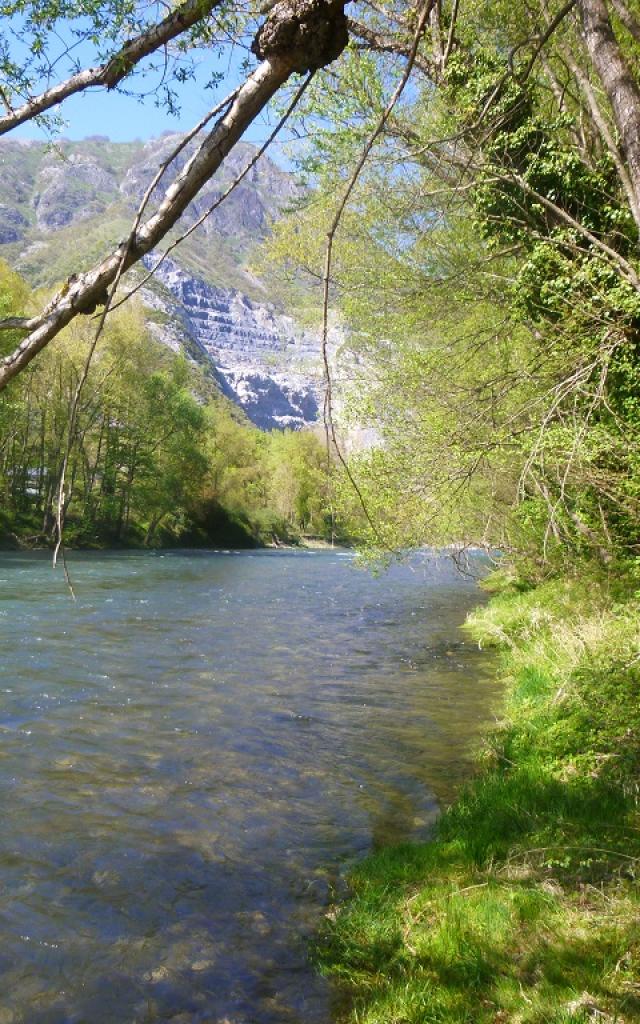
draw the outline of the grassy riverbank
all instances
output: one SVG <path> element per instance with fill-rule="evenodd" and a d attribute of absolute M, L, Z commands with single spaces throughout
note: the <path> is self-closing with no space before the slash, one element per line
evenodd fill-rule
<path fill-rule="evenodd" d="M 352 875 L 353 897 L 328 924 L 321 952 L 322 968 L 344 985 L 353 998 L 352 1020 L 361 1024 L 433 1024 L 625 1022 L 640 1020 L 640 892 L 635 878 L 640 870 L 640 633 L 637 594 L 609 580 L 554 581 L 527 592 L 504 583 L 489 605 L 471 616 L 467 628 L 479 642 L 500 647 L 505 691 L 504 719 L 480 753 L 477 776 L 440 821 L 436 842 L 384 850 L 358 866 Z"/>

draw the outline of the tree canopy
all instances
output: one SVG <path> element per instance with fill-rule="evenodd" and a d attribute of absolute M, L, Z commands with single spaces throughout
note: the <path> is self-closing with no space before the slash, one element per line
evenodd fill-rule
<path fill-rule="evenodd" d="M 363 525 L 373 546 L 391 548 L 466 540 L 528 555 L 532 573 L 581 553 L 605 562 L 617 557 L 635 560 L 638 550 L 638 226 L 633 138 L 627 133 L 632 110 L 637 110 L 637 22 L 633 11 L 619 4 L 535 4 L 514 11 L 508 4 L 457 4 L 442 10 L 420 52 L 410 91 L 396 107 L 358 182 L 344 216 L 331 270 L 332 290 L 347 320 L 364 375 L 350 402 L 353 415 L 377 430 L 381 443 L 350 459 L 369 516 Z M 388 52 L 401 20 L 390 35 L 390 13 L 376 12 L 376 28 L 359 26 L 365 52 L 354 45 L 342 59 L 346 71 L 321 88 L 313 83 L 298 114 L 311 137 L 299 165 L 312 187 L 307 201 L 277 228 L 271 256 L 294 277 L 306 271 L 311 281 L 321 276 L 325 249 L 322 229 L 386 101 L 387 63 L 375 54 Z M 604 41 L 612 49 L 606 69 L 599 58 Z M 615 57 L 619 73 L 614 84 L 608 72 Z M 355 506 L 347 486 L 344 500 Z"/>
<path fill-rule="evenodd" d="M 350 407 L 356 417 L 373 424 L 382 443 L 348 460 L 347 505 L 355 483 L 365 533 L 377 547 L 465 538 L 529 552 L 539 567 L 557 552 L 585 550 L 601 560 L 637 556 L 638 470 L 637 436 L 640 188 L 640 87 L 637 74 L 640 14 L 636 0 L 536 0 L 523 6 L 479 0 L 427 0 L 423 3 L 286 0 L 261 7 L 186 1 L 160 17 L 129 2 L 61 4 L 16 0 L 1 7 L 9 28 L 0 55 L 3 71 L 1 131 L 62 110 L 65 98 L 81 90 L 127 88 L 157 60 L 167 65 L 162 99 L 170 108 L 189 85 L 190 63 L 202 47 L 223 48 L 229 39 L 247 49 L 247 74 L 180 144 L 197 139 L 196 152 L 179 171 L 171 158 L 157 171 L 126 238 L 93 267 L 77 269 L 42 310 L 5 317 L 0 383 L 2 389 L 74 318 L 108 310 L 123 274 L 162 240 L 260 112 L 275 101 L 281 116 L 273 133 L 287 121 L 301 140 L 296 159 L 310 189 L 300 208 L 279 226 L 272 253 L 295 276 L 325 281 L 325 300 L 339 307 L 350 327 L 350 345 L 363 375 Z M 56 33 L 79 45 L 66 47 L 68 74 L 59 77 L 50 42 Z"/>
<path fill-rule="evenodd" d="M 240 546 L 297 541 L 302 534 L 330 539 L 332 526 L 325 446 L 314 431 L 264 433 L 247 423 L 242 412 L 221 396 L 201 369 L 153 338 L 145 320 L 149 311 L 134 301 L 110 317 L 86 377 L 72 432 L 70 426 L 79 380 L 83 374 L 92 340 L 92 327 L 85 321 L 77 321 L 4 393 L 0 406 L 0 543 L 42 544 L 57 541 L 60 484 L 64 466 L 65 484 L 61 517 L 67 541 L 86 546 L 175 544 Z M 24 285 L 0 261 L 0 293 L 17 303 L 29 298 Z"/>

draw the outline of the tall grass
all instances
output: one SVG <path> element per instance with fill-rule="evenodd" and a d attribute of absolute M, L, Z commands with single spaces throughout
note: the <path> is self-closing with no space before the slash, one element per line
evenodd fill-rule
<path fill-rule="evenodd" d="M 589 1021 L 626 1022 L 640 1020 L 640 893 L 635 879 L 640 871 L 640 625 L 638 600 L 620 586 L 596 578 L 585 581 L 555 581 L 525 593 L 510 585 L 469 618 L 467 628 L 479 643 L 499 647 L 505 690 L 504 719 L 488 739 L 479 759 L 477 775 L 441 819 L 434 843 L 386 849 L 359 865 L 352 876 L 353 897 L 328 921 L 319 950 L 320 964 L 351 994 L 350 1020 L 359 1024 L 485 1024 L 564 1024 Z"/>

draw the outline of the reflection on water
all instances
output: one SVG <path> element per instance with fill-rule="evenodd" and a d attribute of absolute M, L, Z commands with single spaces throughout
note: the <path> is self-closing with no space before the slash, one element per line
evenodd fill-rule
<path fill-rule="evenodd" d="M 327 1024 L 333 1019 L 330 990 L 306 963 L 305 944 L 348 862 L 377 844 L 428 834 L 440 801 L 446 801 L 468 769 L 468 748 L 489 713 L 493 691 L 489 665 L 456 629 L 479 594 L 448 562 L 429 559 L 376 579 L 354 569 L 348 555 L 328 553 L 264 552 L 78 555 L 71 560 L 79 600 L 74 604 L 45 555 L 0 555 L 0 804 L 0 1024 L 303 1024 Z"/>

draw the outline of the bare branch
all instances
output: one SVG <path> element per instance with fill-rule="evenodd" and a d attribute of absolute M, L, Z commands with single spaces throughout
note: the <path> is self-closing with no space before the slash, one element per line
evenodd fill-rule
<path fill-rule="evenodd" d="M 37 322 L 37 318 L 13 317 L 9 317 L 0 321 L 0 331 L 6 331 L 15 329 L 20 330 L 28 329 Z"/>
<path fill-rule="evenodd" d="M 441 17 L 442 13 L 441 8 L 441 0 L 437 0 L 432 7 L 429 20 L 430 22 L 434 63 L 438 70 L 440 75 L 443 68 L 444 46 L 442 31 Z"/>
<path fill-rule="evenodd" d="M 53 555 L 53 568 L 57 563 L 58 555 L 61 553 L 64 575 L 72 598 L 75 602 L 75 592 L 67 565 L 64 542 L 64 525 L 66 506 L 65 496 L 66 476 L 75 437 L 81 395 L 88 377 L 92 361 L 123 272 L 128 252 L 133 243 L 145 209 L 156 187 L 172 162 L 186 146 L 212 118 L 231 103 L 238 91 L 236 88 L 233 93 L 214 108 L 175 146 L 162 164 L 143 195 L 139 205 L 130 231 L 127 245 L 123 247 L 119 264 L 85 360 L 73 397 L 67 429 L 67 440 L 59 478 L 55 520 L 56 532 L 56 543 Z"/>
<path fill-rule="evenodd" d="M 397 37 L 384 35 L 355 20 L 350 18 L 348 24 L 351 35 L 363 41 L 368 49 L 381 53 L 389 53 L 405 57 L 409 57 L 413 48 Z M 432 79 L 435 73 L 435 67 L 423 55 L 416 53 L 412 63 L 416 67 Z"/>
<path fill-rule="evenodd" d="M 515 76 L 518 82 L 523 83 L 529 76 L 540 54 L 551 37 L 573 9 L 576 5 L 577 0 L 568 0 L 552 19 L 543 33 L 537 40 L 534 51 L 525 67 L 524 71 Z"/>
<path fill-rule="evenodd" d="M 92 314 L 98 306 L 109 302 L 109 289 L 117 278 L 146 254 L 166 235 L 267 103 L 291 75 L 319 69 L 338 57 L 349 40 L 342 0 L 318 0 L 301 10 L 294 4 L 279 2 L 257 32 L 252 49 L 262 62 L 238 90 L 230 107 L 220 118 L 167 190 L 156 212 L 132 233 L 107 257 L 88 272 L 70 278 L 41 314 L 28 323 L 32 332 L 0 365 L 0 390 L 27 365 L 42 348 L 79 314 Z"/>
<path fill-rule="evenodd" d="M 455 36 L 455 30 L 459 6 L 459 0 L 453 0 L 451 16 L 447 40 L 442 59 L 443 70 L 445 68 L 453 47 Z"/>
<path fill-rule="evenodd" d="M 217 169 L 248 126 L 291 73 L 290 65 L 283 60 L 263 62 L 247 80 L 239 91 L 230 109 L 218 122 L 168 189 L 158 209 L 136 232 L 133 240 L 129 237 L 109 256 L 91 270 L 80 276 L 57 294 L 41 316 L 29 322 L 31 333 L 14 352 L 0 363 L 0 390 L 30 362 L 32 358 L 78 314 L 94 312 L 97 305 L 105 304 L 108 289 L 114 280 L 121 265 L 125 271 L 154 247 L 173 226 L 202 187 Z"/>
<path fill-rule="evenodd" d="M 640 200 L 634 189 L 632 181 L 624 161 L 605 116 L 600 107 L 593 87 L 589 78 L 570 52 L 563 50 L 563 57 L 586 100 L 595 126 L 608 150 L 615 165 L 619 178 L 624 190 L 637 226 L 640 230 Z"/>
<path fill-rule="evenodd" d="M 590 231 L 566 211 L 548 198 L 535 190 L 519 175 L 513 173 L 512 178 L 526 193 L 534 198 L 559 219 L 569 226 L 573 228 L 617 266 L 621 276 L 640 293 L 640 277 L 631 263 Z"/>
<path fill-rule="evenodd" d="M 241 87 L 237 87 L 205 115 L 198 124 L 182 137 L 180 141 L 169 153 L 160 165 L 158 170 L 146 190 L 139 205 L 129 234 L 128 243 L 122 247 L 123 257 L 127 254 L 133 243 L 144 212 L 154 191 L 171 164 L 194 137 L 198 135 L 211 119 L 229 107 Z M 0 320 L 0 332 L 7 331 L 13 329 L 32 330 L 39 326 L 42 319 L 42 314 L 31 318 L 19 317 L 11 317 Z M 122 263 L 117 277 L 118 281 L 124 271 Z M 71 279 L 62 288 L 68 289 Z M 130 294 L 138 290 L 136 287 Z M 113 310 L 122 303 L 118 303 Z"/>
<path fill-rule="evenodd" d="M 141 289 L 151 279 L 168 256 L 176 248 L 201 226 L 238 186 L 265 153 L 291 115 L 309 85 L 314 73 L 312 71 L 298 89 L 291 102 L 265 142 L 257 149 L 252 157 L 220 196 L 177 238 L 165 249 L 151 270 L 117 303 L 111 306 L 110 311 L 114 311 L 122 305 Z"/>

